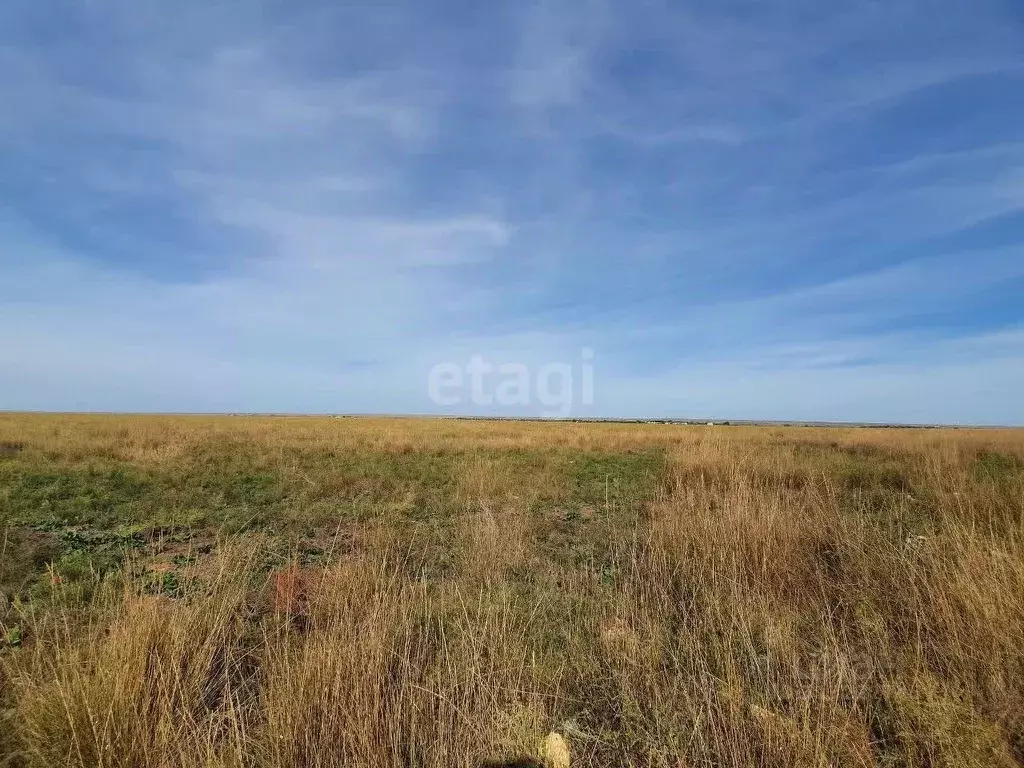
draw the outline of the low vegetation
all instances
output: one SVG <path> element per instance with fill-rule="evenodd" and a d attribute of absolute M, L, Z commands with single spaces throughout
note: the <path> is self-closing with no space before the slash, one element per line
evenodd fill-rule
<path fill-rule="evenodd" d="M 1024 764 L 1024 431 L 910 430 L 480 422 L 380 419 L 0 415 L 0 767 L 434 766 L 536 765 L 549 732 L 563 734 L 574 766 L 1012 766 Z"/>

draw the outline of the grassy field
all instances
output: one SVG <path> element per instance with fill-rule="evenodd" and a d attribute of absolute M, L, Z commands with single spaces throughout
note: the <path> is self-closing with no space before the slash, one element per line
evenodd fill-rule
<path fill-rule="evenodd" d="M 1011 766 L 1024 764 L 1024 432 L 579 424 L 375 419 L 0 415 L 0 766 L 433 766 L 532 765 L 549 730 L 565 734 L 575 766 Z"/>

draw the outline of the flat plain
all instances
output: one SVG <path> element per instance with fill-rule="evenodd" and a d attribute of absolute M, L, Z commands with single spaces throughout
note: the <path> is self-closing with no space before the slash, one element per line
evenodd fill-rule
<path fill-rule="evenodd" d="M 1010 766 L 1024 764 L 1024 430 L 945 430 L 460 421 L 374 418 L 139 416 L 0 414 L 0 766 L 368 766 L 532 765 L 550 731 L 564 735 L 576 766 Z"/>

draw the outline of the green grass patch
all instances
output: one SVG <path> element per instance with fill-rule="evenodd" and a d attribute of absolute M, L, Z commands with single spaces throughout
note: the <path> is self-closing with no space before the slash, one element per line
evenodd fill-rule
<path fill-rule="evenodd" d="M 981 450 L 978 454 L 972 466 L 975 476 L 981 479 L 1000 481 L 1007 480 L 1024 473 L 1024 459 L 1017 455 L 990 450 Z"/>
<path fill-rule="evenodd" d="M 630 508 L 649 499 L 663 481 L 665 470 L 665 453 L 661 450 L 621 453 L 608 453 L 588 452 L 575 454 L 569 461 L 568 473 L 568 485 L 570 496 L 574 502 L 610 510 L 620 506 Z"/>

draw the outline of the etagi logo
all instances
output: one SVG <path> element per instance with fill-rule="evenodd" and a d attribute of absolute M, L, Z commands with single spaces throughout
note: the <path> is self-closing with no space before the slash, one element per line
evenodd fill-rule
<path fill-rule="evenodd" d="M 449 407 L 469 402 L 476 406 L 527 407 L 537 404 L 543 406 L 542 416 L 550 418 L 564 418 L 570 415 L 575 404 L 592 405 L 594 401 L 594 351 L 588 348 L 582 348 L 577 378 L 574 364 L 563 362 L 547 363 L 532 371 L 527 364 L 510 362 L 495 364 L 476 354 L 464 365 L 449 362 L 439 363 L 430 370 L 427 383 L 429 398 L 437 405 Z"/>

